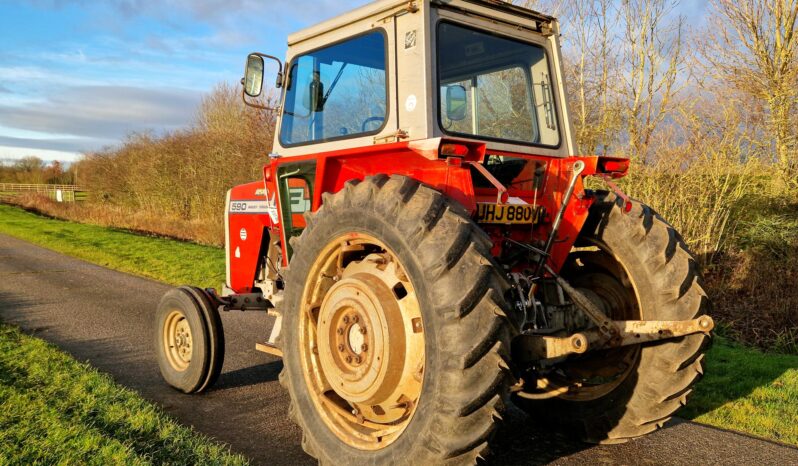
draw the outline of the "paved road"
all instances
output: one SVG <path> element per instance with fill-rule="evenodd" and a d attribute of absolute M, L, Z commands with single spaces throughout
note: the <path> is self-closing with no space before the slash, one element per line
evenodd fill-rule
<path fill-rule="evenodd" d="M 181 395 L 167 387 L 160 378 L 151 346 L 153 313 L 159 299 L 168 287 L 163 284 L 112 271 L 58 254 L 0 234 L 0 320 L 19 325 L 28 332 L 58 345 L 80 360 L 87 361 L 161 406 L 180 421 L 232 446 L 233 450 L 247 456 L 256 464 L 313 464 L 299 446 L 300 432 L 286 417 L 287 395 L 276 380 L 282 364 L 279 360 L 253 350 L 255 343 L 269 333 L 263 315 L 234 313 L 223 315 L 223 321 L 228 344 L 223 372 L 215 389 L 201 396 Z M 495 464 L 698 464 L 782 465 L 798 463 L 798 449 L 788 447 L 742 435 L 685 422 L 674 422 L 667 428 L 645 438 L 617 446 L 586 446 L 546 431 L 518 412 L 511 412 L 500 435 L 499 453 L 491 462 Z"/>

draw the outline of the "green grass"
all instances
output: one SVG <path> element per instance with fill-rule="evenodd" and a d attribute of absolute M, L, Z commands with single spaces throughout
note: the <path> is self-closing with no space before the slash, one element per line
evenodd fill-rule
<path fill-rule="evenodd" d="M 111 378 L 72 358 L 51 345 L 22 333 L 15 328 L 0 323 L 0 464 L 125 464 L 134 465 L 157 464 L 247 464 L 243 457 L 231 454 L 228 449 L 176 422 L 132 391 L 113 382 Z"/>
<path fill-rule="evenodd" d="M 798 446 L 798 356 L 771 354 L 738 345 L 721 337 L 716 337 L 715 343 L 706 356 L 705 376 L 699 383 L 687 406 L 677 414 L 701 423 L 738 431 Z"/>
<path fill-rule="evenodd" d="M 798 356 L 768 354 L 732 343 L 725 339 L 718 337 L 706 357 L 706 375 L 699 383 L 688 405 L 677 414 L 695 421 L 727 429 L 736 430 L 798 446 L 798 367 Z M 98 264 L 176 284 L 188 283 L 208 286 L 215 285 L 210 278 L 224 270 L 224 255 L 222 250 L 178 241 L 141 236 L 127 232 L 42 218 L 15 208 L 0 205 L 0 231 Z"/>
<path fill-rule="evenodd" d="M 225 259 L 222 249 L 162 238 L 142 236 L 123 231 L 47 218 L 10 206 L 0 204 L 0 232 L 69 255 L 103 266 L 175 285 L 189 284 L 204 287 L 218 287 L 224 281 Z"/>

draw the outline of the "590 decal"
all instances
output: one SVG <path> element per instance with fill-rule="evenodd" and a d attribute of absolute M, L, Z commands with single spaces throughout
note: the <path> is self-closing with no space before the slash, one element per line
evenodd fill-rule
<path fill-rule="evenodd" d="M 229 209 L 230 213 L 238 213 L 259 214 L 268 213 L 268 205 L 267 201 L 231 201 Z"/>

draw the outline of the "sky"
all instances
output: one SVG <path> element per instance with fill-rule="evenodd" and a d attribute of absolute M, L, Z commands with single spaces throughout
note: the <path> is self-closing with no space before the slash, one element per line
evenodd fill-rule
<path fill-rule="evenodd" d="M 284 57 L 287 34 L 363 4 L 366 0 L 145 0 L 42 0 L 14 1 L 0 0 L 0 159 L 13 159 L 34 154 L 45 160 L 73 161 L 80 153 L 118 144 L 128 133 L 146 131 L 163 132 L 186 126 L 193 120 L 199 99 L 218 82 L 237 83 L 241 76 L 246 55 L 255 50 Z"/>
<path fill-rule="evenodd" d="M 82 153 L 118 144 L 131 132 L 152 131 L 158 133 L 184 127 L 192 121 L 201 96 L 222 81 L 235 85 L 242 75 L 245 56 L 253 50 L 284 57 L 288 34 L 366 3 L 360 0 L 0 0 L 0 160 L 35 155 L 45 160 L 74 161 Z M 680 10 L 692 17 L 703 12 L 705 0 L 685 0 Z"/>

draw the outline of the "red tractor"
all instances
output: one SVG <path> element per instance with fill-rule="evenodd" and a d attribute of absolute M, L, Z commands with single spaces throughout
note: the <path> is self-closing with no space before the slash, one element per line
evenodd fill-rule
<path fill-rule="evenodd" d="M 162 374 L 170 385 L 189 394 L 206 390 L 219 375 L 224 349 L 219 310 L 265 311 L 274 317 L 274 327 L 257 349 L 284 358 L 280 380 L 291 396 L 290 415 L 303 430 L 303 448 L 324 464 L 471 464 L 484 455 L 506 404 L 513 402 L 535 416 L 571 429 L 588 442 L 620 442 L 657 430 L 684 403 L 702 372 L 703 349 L 713 325 L 696 262 L 677 231 L 648 206 L 625 196 L 610 181 L 627 174 L 628 159 L 576 155 L 565 97 L 557 20 L 507 3 L 472 0 L 380 0 L 289 37 L 287 63 L 257 52 L 248 57 L 243 84 L 245 102 L 259 108 L 266 62 L 275 62 L 279 103 L 275 142 L 261 180 L 231 189 L 225 206 L 227 277 L 222 292 L 185 287 L 167 292 L 157 313 L 157 346 Z M 585 189 L 586 176 L 606 180 L 607 191 Z"/>

